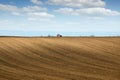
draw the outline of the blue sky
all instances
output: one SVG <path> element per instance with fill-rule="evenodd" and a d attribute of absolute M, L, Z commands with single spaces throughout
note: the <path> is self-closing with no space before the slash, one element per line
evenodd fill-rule
<path fill-rule="evenodd" d="M 32 36 L 38 36 L 52 34 L 50 35 L 55 35 L 58 33 L 69 36 L 72 35 L 72 36 L 87 35 L 107 36 L 116 36 L 120 35 L 120 0 L 0 0 L 0 35 L 13 35 Z"/>

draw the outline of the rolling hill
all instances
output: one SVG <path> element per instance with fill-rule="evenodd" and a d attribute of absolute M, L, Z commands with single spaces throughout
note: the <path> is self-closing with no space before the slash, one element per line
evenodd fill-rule
<path fill-rule="evenodd" d="M 0 37 L 0 80 L 120 80 L 120 38 L 118 37 L 103 37 L 99 38 L 91 37 L 72 37 L 66 38 L 68 37 L 56 38 L 34 38 L 4 37 Z"/>

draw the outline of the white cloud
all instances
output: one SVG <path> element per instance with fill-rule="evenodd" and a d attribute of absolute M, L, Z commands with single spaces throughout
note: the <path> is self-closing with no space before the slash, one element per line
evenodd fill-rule
<path fill-rule="evenodd" d="M 23 6 L 22 11 L 26 12 L 30 12 L 43 11 L 47 11 L 47 8 L 36 6 L 26 6 L 28 7 L 24 7 Z"/>
<path fill-rule="evenodd" d="M 7 23 L 10 21 L 8 20 L 0 20 L 0 24 Z"/>
<path fill-rule="evenodd" d="M 33 12 L 47 12 L 47 8 L 38 6 L 27 6 L 19 8 L 16 6 L 10 5 L 0 4 L 0 11 L 9 12 L 11 12 L 11 14 L 16 15 L 20 15 L 20 13 L 22 13 L 26 14 L 27 12 L 27 14 Z"/>
<path fill-rule="evenodd" d="M 0 10 L 5 11 L 19 11 L 19 8 L 15 7 L 17 6 L 8 5 L 0 4 Z"/>
<path fill-rule="evenodd" d="M 54 11 L 57 12 L 64 14 L 71 15 L 80 15 L 93 16 L 116 16 L 120 15 L 120 12 L 116 11 L 113 11 L 109 9 L 101 8 L 98 7 L 94 8 L 84 8 L 80 9 L 66 8 L 61 8 L 57 10 Z"/>
<path fill-rule="evenodd" d="M 41 21 L 50 21 L 52 17 L 53 19 L 54 17 L 54 15 L 50 14 L 49 14 L 46 12 L 30 12 L 32 13 L 28 13 L 28 17 L 29 15 L 28 20 L 31 21 L 38 21 L 36 22 Z"/>
<path fill-rule="evenodd" d="M 75 10 L 72 8 L 61 8 L 59 9 L 54 11 L 56 12 L 68 15 L 71 15 L 75 14 Z"/>
<path fill-rule="evenodd" d="M 55 16 L 50 14 L 49 14 L 46 12 L 35 12 L 31 13 L 28 13 L 29 16 L 35 16 L 45 18 L 53 18 Z"/>
<path fill-rule="evenodd" d="M 29 0 L 33 3 L 38 5 L 43 3 L 42 2 L 38 0 Z"/>
<path fill-rule="evenodd" d="M 42 11 L 47 11 L 47 8 L 42 7 L 38 6 L 27 6 L 20 8 L 19 8 L 16 6 L 10 5 L 0 4 L 0 10 L 3 11 L 17 12 L 29 12 Z"/>
<path fill-rule="evenodd" d="M 81 14 L 91 15 L 95 16 L 93 15 L 97 16 L 102 15 L 111 16 L 115 16 L 120 15 L 120 12 L 109 10 L 111 9 L 99 8 L 86 8 L 84 9 L 78 9 L 77 8 L 76 13 Z"/>
<path fill-rule="evenodd" d="M 11 20 L 3 19 L 1 20 L 0 21 L 0 25 L 7 24 L 13 24 L 15 23 Z M 2 26 L 1 25 L 1 27 L 2 27 Z"/>
<path fill-rule="evenodd" d="M 48 3 L 52 5 L 59 5 L 69 7 L 75 7 L 79 8 L 88 7 L 104 7 L 105 6 L 105 2 L 102 0 L 48 0 Z"/>
<path fill-rule="evenodd" d="M 43 8 L 38 6 L 31 6 L 33 7 L 29 6 L 28 7 L 24 7 L 23 10 L 24 11 L 27 13 L 28 19 L 30 21 L 49 21 L 52 17 L 53 19 L 54 15 L 50 14 L 47 12 L 47 8 Z"/>
<path fill-rule="evenodd" d="M 37 19 L 32 17 L 30 18 L 28 18 L 28 20 L 33 21 L 37 21 Z"/>
<path fill-rule="evenodd" d="M 19 8 L 16 6 L 10 5 L 0 4 L 0 11 L 9 12 L 13 15 L 18 16 L 20 16 L 22 14 L 24 16 L 31 17 L 29 18 L 33 17 L 37 19 L 39 19 L 44 20 L 45 17 L 45 21 L 46 20 L 54 17 L 54 15 L 50 14 L 47 12 L 47 8 L 38 6 L 27 6 Z M 30 20 L 32 20 L 31 18 Z"/>
<path fill-rule="evenodd" d="M 21 14 L 17 12 L 12 12 L 12 14 L 16 16 L 20 16 Z"/>
<path fill-rule="evenodd" d="M 91 21 L 98 20 L 104 20 L 104 18 L 103 17 L 99 17 L 95 16 L 96 17 L 87 17 L 88 22 L 90 19 L 90 21 L 93 20 Z"/>
<path fill-rule="evenodd" d="M 28 20 L 33 22 L 46 21 L 50 21 L 50 18 L 37 18 L 33 17 L 35 18 L 31 17 L 29 18 L 28 19 Z"/>
<path fill-rule="evenodd" d="M 64 24 L 71 25 L 77 25 L 81 23 L 79 22 L 71 22 L 69 21 Z"/>

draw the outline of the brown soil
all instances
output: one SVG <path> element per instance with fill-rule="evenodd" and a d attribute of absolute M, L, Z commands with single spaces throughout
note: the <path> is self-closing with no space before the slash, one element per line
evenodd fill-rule
<path fill-rule="evenodd" d="M 0 80 L 120 80 L 120 38 L 115 37 L 113 38 L 84 38 L 71 38 L 29 38 L 1 37 L 0 40 Z"/>

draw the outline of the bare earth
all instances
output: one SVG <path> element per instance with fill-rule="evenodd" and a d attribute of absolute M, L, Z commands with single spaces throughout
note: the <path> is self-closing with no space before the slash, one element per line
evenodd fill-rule
<path fill-rule="evenodd" d="M 85 37 L 81 38 L 34 38 L 27 38 L 7 37 L 0 37 L 0 80 L 120 80 L 120 39 L 119 37 L 109 38 L 89 38 Z"/>

